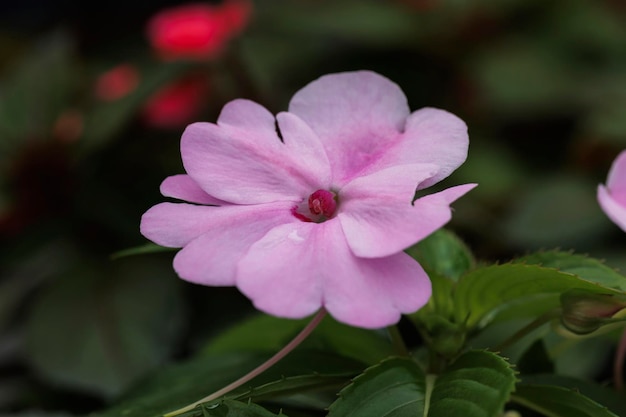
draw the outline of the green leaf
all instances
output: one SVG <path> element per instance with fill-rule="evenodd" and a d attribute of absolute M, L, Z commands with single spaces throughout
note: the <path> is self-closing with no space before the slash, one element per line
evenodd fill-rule
<path fill-rule="evenodd" d="M 220 403 L 208 406 L 203 406 L 197 411 L 183 414 L 186 417 L 266 417 L 287 416 L 281 413 L 277 415 L 254 403 L 244 403 L 237 401 L 229 400 L 225 400 Z"/>
<path fill-rule="evenodd" d="M 297 320 L 283 319 L 265 315 L 256 315 L 239 323 L 211 340 L 203 350 L 204 354 L 212 354 L 233 351 L 277 351 L 299 332 L 308 320 Z M 324 349 L 370 364 L 376 363 L 393 353 L 393 348 L 390 342 L 379 334 L 373 331 L 345 325 L 336 321 L 328 315 L 303 343 L 302 347 Z M 258 334 L 263 334 L 263 338 L 259 338 Z"/>
<path fill-rule="evenodd" d="M 352 358 L 368 365 L 376 363 L 393 354 L 395 351 L 386 333 L 382 333 L 372 330 L 354 327 L 338 322 L 331 317 L 327 316 L 309 338 L 303 342 L 303 347 L 308 347 L 328 350 L 349 358 Z"/>
<path fill-rule="evenodd" d="M 612 388 L 588 379 L 576 378 L 568 376 L 553 374 L 537 374 L 535 375 L 524 375 L 521 379 L 523 384 L 558 386 L 576 391 L 594 401 L 605 406 L 619 416 L 626 416 L 626 404 L 622 393 Z"/>
<path fill-rule="evenodd" d="M 462 275 L 475 266 L 475 260 L 470 250 L 464 242 L 452 232 L 444 229 L 440 229 L 435 232 L 411 248 L 407 249 L 407 253 L 417 260 L 425 269 L 428 272 L 433 272 L 453 280 L 457 281 Z"/>
<path fill-rule="evenodd" d="M 279 380 L 274 381 L 258 386 L 252 387 L 246 392 L 226 395 L 227 398 L 242 401 L 248 400 L 257 402 L 271 397 L 284 396 L 313 390 L 326 389 L 330 387 L 339 388 L 347 383 L 354 374 L 351 372 L 344 372 L 344 373 L 332 375 L 333 374 L 325 375 L 318 374 L 308 375 L 301 375 L 290 377 L 284 377 Z"/>
<path fill-rule="evenodd" d="M 626 277 L 606 265 L 602 261 L 583 255 L 560 251 L 546 251 L 531 254 L 518 258 L 513 262 L 538 265 L 548 268 L 553 268 L 563 272 L 570 273 L 588 281 L 597 283 L 602 286 L 619 290 L 626 291 Z"/>
<path fill-rule="evenodd" d="M 423 334 L 430 350 L 445 358 L 450 359 L 456 357 L 465 346 L 467 334 L 467 330 L 463 324 L 453 322 L 436 313 L 424 313 L 425 308 L 410 316 L 415 322 L 418 327 L 424 329 Z"/>
<path fill-rule="evenodd" d="M 453 322 L 455 307 L 453 300 L 453 290 L 455 283 L 462 275 L 475 266 L 475 261 L 469 248 L 453 233 L 444 229 L 440 229 L 413 247 L 405 251 L 422 265 L 430 278 L 432 285 L 432 295 L 427 305 L 409 316 L 419 327 L 425 329 L 429 339 L 429 346 L 439 354 L 447 358 L 455 357 L 463 346 L 465 339 L 465 329 L 457 323 Z"/>
<path fill-rule="evenodd" d="M 121 250 L 110 255 L 112 260 L 116 260 L 125 257 L 137 255 L 156 253 L 178 250 L 174 248 L 165 247 L 151 243 L 148 243 L 143 245 Z"/>
<path fill-rule="evenodd" d="M 547 417 L 619 417 L 604 406 L 597 403 L 575 390 L 556 386 L 519 383 L 516 388 L 516 392 L 511 396 L 511 400 L 526 407 L 541 413 Z"/>
<path fill-rule="evenodd" d="M 340 398 L 332 404 L 329 410 L 328 417 L 347 417 L 351 416 L 368 417 L 416 416 L 423 415 L 427 400 L 426 375 L 418 365 L 410 359 L 392 358 L 365 370 L 363 374 L 354 379 L 353 383 L 340 392 Z"/>
<path fill-rule="evenodd" d="M 575 288 L 593 293 L 620 294 L 616 290 L 588 281 L 569 273 L 539 266 L 513 263 L 509 264 L 489 266 L 472 271 L 462 278 L 455 289 L 454 298 L 456 321 L 460 323 L 465 323 L 470 328 L 484 326 L 501 314 L 500 318 L 525 317 L 537 316 L 557 307 L 560 305 L 559 297 L 564 291 Z"/>
<path fill-rule="evenodd" d="M 170 271 L 169 263 L 127 261 L 112 264 L 93 262 L 77 266 L 60 277 L 36 299 L 26 324 L 25 352 L 30 363 L 46 380 L 58 385 L 111 398 L 121 393 L 139 378 L 162 363 L 171 353 L 178 340 L 182 329 L 183 311 L 179 282 Z"/>
<path fill-rule="evenodd" d="M 486 349 L 498 351 L 500 355 L 506 357 L 510 362 L 515 363 L 519 370 L 520 363 L 526 353 L 536 341 L 540 340 L 552 331 L 550 322 L 552 318 L 551 314 L 543 317 L 516 318 L 490 323 L 487 327 L 483 328 L 471 335 L 467 344 L 474 349 Z M 543 359 L 540 355 L 537 359 L 541 363 Z M 545 318 L 544 324 L 540 324 L 543 318 Z M 533 360 L 534 356 L 532 356 L 529 361 Z"/>
<path fill-rule="evenodd" d="M 445 277 L 435 273 L 428 273 L 432 287 L 432 295 L 425 307 L 410 315 L 413 318 L 424 323 L 428 322 L 427 316 L 435 315 L 439 317 L 434 320 L 438 321 L 442 318 L 449 321 L 453 318 L 455 309 L 453 297 L 454 289 L 454 282 Z"/>
<path fill-rule="evenodd" d="M 266 359 L 266 355 L 252 354 L 230 354 L 201 357 L 177 364 L 167 366 L 146 378 L 125 396 L 123 400 L 109 409 L 96 414 L 99 417 L 155 417 L 183 407 L 196 401 L 232 382 L 251 370 Z"/>
<path fill-rule="evenodd" d="M 469 248 L 453 233 L 444 229 L 440 229 L 416 245 L 405 251 L 420 263 L 428 274 L 432 284 L 432 295 L 427 305 L 409 316 L 418 326 L 424 329 L 430 338 L 430 346 L 442 356 L 450 358 L 456 356 L 463 346 L 465 339 L 465 330 L 457 323 L 453 322 L 455 307 L 452 294 L 455 283 L 462 275 L 475 266 L 475 260 Z"/>
<path fill-rule="evenodd" d="M 171 412 L 196 402 L 248 373 L 266 360 L 268 355 L 254 352 L 242 353 L 231 352 L 217 355 L 204 355 L 181 363 L 168 366 L 146 379 L 126 396 L 119 404 L 96 415 L 100 417 L 153 417 Z M 324 386 L 335 387 L 341 378 L 347 383 L 350 377 L 364 369 L 361 363 L 336 355 L 318 351 L 302 350 L 298 348 L 265 372 L 243 386 L 228 394 L 227 398 L 257 398 L 266 398 L 293 393 L 297 389 L 300 393 L 312 389 L 319 389 Z M 205 405 L 215 404 L 220 401 L 214 401 Z"/>
<path fill-rule="evenodd" d="M 322 351 L 314 349 L 305 349 L 299 347 L 269 369 L 251 381 L 247 386 L 241 387 L 231 393 L 237 396 L 244 395 L 248 392 L 268 383 L 279 381 L 289 377 L 318 375 L 333 378 L 348 375 L 353 376 L 362 371 L 364 367 L 364 363 L 330 352 Z"/>
<path fill-rule="evenodd" d="M 412 359 L 392 358 L 368 369 L 355 379 L 353 383 L 340 392 L 340 397 L 329 409 L 329 417 L 348 417 L 352 416 L 369 417 L 425 416 L 434 417 L 476 417 L 491 416 L 496 417 L 503 407 L 514 387 L 515 375 L 507 362 L 496 354 L 485 351 L 472 351 L 464 354 L 440 375 L 427 375 Z"/>
<path fill-rule="evenodd" d="M 421 331 L 426 342 L 431 350 L 445 358 L 451 359 L 457 356 L 464 347 L 467 334 L 467 330 L 463 323 L 459 323 L 454 320 L 454 313 L 455 309 L 453 297 L 453 293 L 454 283 L 449 279 L 439 275 L 438 273 L 428 274 L 432 284 L 432 295 L 427 305 L 408 316 Z"/>
<path fill-rule="evenodd" d="M 304 327 L 308 321 L 307 319 L 296 320 L 284 319 L 262 314 L 258 314 L 243 320 L 215 337 L 210 339 L 204 348 L 200 350 L 202 355 L 210 355 L 240 351 L 274 352 L 280 349 Z M 263 335 L 263 338 L 258 337 L 259 333 Z M 319 331 L 319 327 L 315 330 Z"/>
<path fill-rule="evenodd" d="M 603 326 L 625 320 L 616 314 L 626 306 L 626 296 L 623 292 L 626 285 L 626 278 L 599 260 L 582 255 L 554 250 L 556 251 L 544 251 L 527 255 L 514 260 L 513 264 L 535 265 L 565 273 L 572 274 L 586 282 L 595 283 L 608 291 L 591 291 L 573 286 L 572 288 L 564 287 L 560 295 L 560 305 L 562 309 L 562 324 L 571 331 L 578 334 L 588 334 Z M 534 306 L 536 312 L 541 313 L 541 301 Z M 516 313 L 521 313 L 524 308 L 518 309 Z"/>
<path fill-rule="evenodd" d="M 498 416 L 502 411 L 505 404 L 514 388 L 516 380 L 515 373 L 505 359 L 492 352 L 484 351 L 470 351 L 460 357 L 441 375 L 437 379 L 431 396 L 428 417 L 459 417 Z"/>
<path fill-rule="evenodd" d="M 593 332 L 602 326 L 624 320 L 614 317 L 614 314 L 626 306 L 626 297 L 623 293 L 626 289 L 626 277 L 609 267 L 599 260 L 583 255 L 560 251 L 546 251 L 532 254 L 516 259 L 515 263 L 533 264 L 573 274 L 587 281 L 596 283 L 604 287 L 620 291 L 622 295 L 613 293 L 609 294 L 600 294 L 590 293 L 573 288 L 562 293 L 560 298 L 563 311 L 562 318 L 563 325 L 571 331 L 578 334 L 585 334 Z"/>
<path fill-rule="evenodd" d="M 602 370 L 607 368 L 607 359 L 613 357 L 616 341 L 611 337 L 585 337 L 573 336 L 569 333 L 563 336 L 559 328 L 546 334 L 543 339 L 547 349 L 555 365 L 555 374 L 562 375 L 584 379 L 594 379 L 602 377 Z"/>

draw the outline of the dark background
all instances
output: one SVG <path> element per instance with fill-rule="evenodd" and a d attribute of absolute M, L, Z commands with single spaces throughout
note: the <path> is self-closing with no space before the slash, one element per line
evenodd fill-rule
<path fill-rule="evenodd" d="M 23 1 L 0 3 L 0 281 L 0 411 L 80 414 L 98 409 L 115 400 L 144 373 L 193 353 L 222 328 L 253 311 L 248 301 L 232 288 L 203 288 L 179 281 L 171 269 L 172 252 L 138 255 L 113 261 L 110 254 L 146 243 L 138 230 L 141 213 L 162 199 L 157 188 L 164 177 L 182 172 L 177 145 L 185 125 L 164 129 L 146 125 L 139 116 L 141 106 L 152 92 L 188 71 L 156 60 L 145 37 L 145 24 L 157 10 L 184 2 L 121 2 Z M 430 105 L 452 111 L 469 124 L 470 150 L 466 164 L 435 188 L 475 181 L 481 185 L 455 204 L 454 218 L 448 226 L 467 242 L 481 262 L 503 262 L 532 250 L 562 248 L 604 259 L 611 267 L 626 269 L 626 236 L 600 211 L 595 195 L 597 184 L 604 182 L 613 158 L 626 146 L 626 9 L 623 2 L 604 0 L 525 0 L 461 2 L 429 1 L 260 1 L 255 1 L 250 26 L 230 43 L 225 54 L 206 63 L 190 65 L 207 76 L 213 87 L 196 119 L 214 121 L 223 104 L 236 96 L 255 99 L 274 111 L 284 110 L 293 92 L 324 73 L 361 69 L 375 70 L 401 85 L 413 110 Z M 118 105 L 108 106 L 93 99 L 92 88 L 99 74 L 124 61 L 138 66 L 146 83 Z M 81 136 L 71 144 L 57 141 L 53 129 L 58 117 L 69 109 L 78 111 L 87 121 Z M 98 348 L 97 337 L 123 345 L 130 353 L 122 359 Z M 105 322 L 109 329 L 93 331 Z M 138 341 L 127 334 L 146 337 Z"/>

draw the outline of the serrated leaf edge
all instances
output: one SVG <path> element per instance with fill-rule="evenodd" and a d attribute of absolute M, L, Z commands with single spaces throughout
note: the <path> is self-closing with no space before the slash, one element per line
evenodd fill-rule
<path fill-rule="evenodd" d="M 326 410 L 330 412 L 340 398 L 343 398 L 346 392 L 354 387 L 355 383 L 358 383 L 360 379 L 364 378 L 370 372 L 385 365 L 386 363 L 391 361 L 400 360 L 412 363 L 419 367 L 418 363 L 409 358 L 398 356 L 391 356 L 384 359 L 378 363 L 368 367 L 355 377 L 351 379 L 350 383 L 348 384 L 337 393 L 337 398 Z M 425 375 L 427 373 L 424 371 Z"/>

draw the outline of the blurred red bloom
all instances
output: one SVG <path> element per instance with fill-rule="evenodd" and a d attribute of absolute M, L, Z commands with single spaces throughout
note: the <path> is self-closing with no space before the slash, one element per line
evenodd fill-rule
<path fill-rule="evenodd" d="M 70 109 L 65 111 L 58 117 L 53 126 L 52 134 L 55 139 L 63 143 L 72 143 L 79 139 L 83 131 L 84 124 L 83 115 L 79 110 L 74 109 Z"/>
<path fill-rule="evenodd" d="M 96 81 L 95 86 L 95 93 L 96 97 L 104 101 L 113 101 L 122 98 L 134 90 L 138 86 L 140 77 L 137 69 L 132 64 L 124 63 L 116 66 L 100 75 Z"/>
<path fill-rule="evenodd" d="M 153 127 L 166 128 L 175 128 L 188 124 L 196 117 L 203 106 L 209 87 L 206 77 L 190 76 L 170 84 L 156 92 L 146 103 L 143 109 L 142 115 L 145 123 Z"/>
<path fill-rule="evenodd" d="M 219 54 L 230 39 L 241 32 L 248 23 L 252 6 L 248 0 L 225 0 L 222 4 L 218 5 L 195 3 L 165 9 L 153 16 L 147 24 L 147 36 L 152 46 L 162 59 L 169 60 L 180 58 L 209 59 Z"/>

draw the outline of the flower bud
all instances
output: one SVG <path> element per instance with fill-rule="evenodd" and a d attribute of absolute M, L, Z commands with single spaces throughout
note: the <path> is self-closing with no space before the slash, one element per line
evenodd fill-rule
<path fill-rule="evenodd" d="M 626 296 L 621 296 L 614 294 L 605 294 L 591 293 L 578 290 L 571 290 L 561 295 L 561 303 L 563 311 L 561 319 L 563 326 L 570 331 L 576 334 L 588 334 L 598 329 L 602 326 L 621 319 L 614 317 L 617 313 L 626 308 Z"/>

